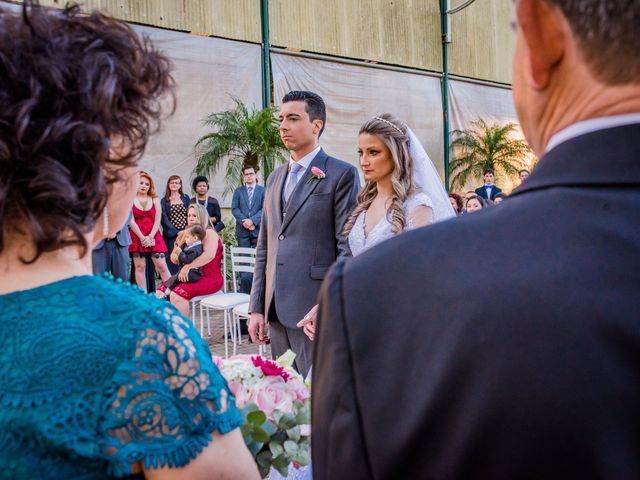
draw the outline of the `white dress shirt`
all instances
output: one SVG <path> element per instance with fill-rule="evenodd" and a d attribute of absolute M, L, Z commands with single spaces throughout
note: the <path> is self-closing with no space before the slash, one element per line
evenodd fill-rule
<path fill-rule="evenodd" d="M 310 164 L 315 157 L 321 149 L 320 145 L 312 151 L 307 154 L 299 160 L 297 162 L 290 157 L 289 158 L 289 173 L 291 168 L 291 165 L 296 163 L 302 167 L 298 173 L 298 179 L 300 179 L 305 172 L 309 167 Z M 289 180 L 289 174 L 288 172 L 286 182 L 290 181 Z"/>
<path fill-rule="evenodd" d="M 560 144 L 576 137 L 600 130 L 639 123 L 640 123 L 640 112 L 626 114 L 594 118 L 578 122 L 567 127 L 554 134 L 548 142 L 546 150 L 547 153 Z"/>

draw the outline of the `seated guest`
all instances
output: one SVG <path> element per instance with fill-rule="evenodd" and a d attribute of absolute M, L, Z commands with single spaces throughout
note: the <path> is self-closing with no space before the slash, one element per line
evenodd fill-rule
<path fill-rule="evenodd" d="M 178 263 L 180 268 L 192 262 L 203 253 L 202 241 L 205 237 L 205 230 L 199 225 L 193 225 L 185 230 L 182 238 L 184 242 L 184 246 L 178 256 Z M 185 282 L 190 283 L 196 282 L 202 278 L 202 267 L 197 267 L 189 270 Z M 166 288 L 165 292 L 165 296 L 169 296 L 173 287 L 179 283 L 178 275 L 174 274 L 165 283 Z"/>
<path fill-rule="evenodd" d="M 493 169 L 487 169 L 483 172 L 484 186 L 480 187 L 475 190 L 475 194 L 479 196 L 484 199 L 493 200 L 497 194 L 501 192 L 501 189 L 494 185 L 495 175 Z"/>
<path fill-rule="evenodd" d="M 182 266 L 178 274 L 179 283 L 173 288 L 169 296 L 170 301 L 185 317 L 190 315 L 190 300 L 194 297 L 213 294 L 223 287 L 224 279 L 221 269 L 223 246 L 219 236 L 212 226 L 207 210 L 201 204 L 191 204 L 188 209 L 187 222 L 188 226 L 199 225 L 205 228 L 205 234 L 202 243 L 203 253 L 191 262 Z M 177 236 L 170 260 L 177 264 L 184 245 L 184 231 Z M 192 283 L 186 282 L 190 270 L 202 266 L 202 278 Z M 166 287 L 163 283 L 156 292 L 156 296 L 163 299 Z"/>
<path fill-rule="evenodd" d="M 151 479 L 260 478 L 239 429 L 244 420 L 225 381 L 211 359 L 210 351 L 190 322 L 171 307 L 130 286 L 91 274 L 91 246 L 113 236 L 125 226 L 138 186 L 138 164 L 150 134 L 159 127 L 162 106 L 173 103 L 169 60 L 146 39 L 139 38 L 129 25 L 96 12 L 82 15 L 77 5 L 51 10 L 27 0 L 19 13 L 0 5 L 0 263 L 4 271 L 0 279 L 0 446 L 0 463 L 3 479 L 147 478 Z"/>
<path fill-rule="evenodd" d="M 190 200 L 190 204 L 198 203 L 204 207 L 208 213 L 212 225 L 216 232 L 220 232 L 225 228 L 225 224 L 222 222 L 220 206 L 218 200 L 213 197 L 207 196 L 209 188 L 209 180 L 204 176 L 196 176 L 192 183 L 192 188 L 196 196 Z"/>
<path fill-rule="evenodd" d="M 167 252 L 172 252 L 177 234 L 186 228 L 187 224 L 187 210 L 190 200 L 188 196 L 183 193 L 181 176 L 175 175 L 171 175 L 167 181 L 164 197 L 160 200 L 162 213 L 161 225 L 163 238 L 167 247 Z M 176 274 L 178 270 L 178 266 L 169 260 L 167 263 L 171 275 Z"/>
<path fill-rule="evenodd" d="M 523 169 L 519 171 L 519 178 L 521 182 L 521 183 L 529 177 L 530 173 L 527 169 Z"/>

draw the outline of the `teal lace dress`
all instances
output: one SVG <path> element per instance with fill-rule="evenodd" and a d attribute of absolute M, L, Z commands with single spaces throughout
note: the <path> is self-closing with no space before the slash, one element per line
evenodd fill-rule
<path fill-rule="evenodd" d="M 211 360 L 208 347 L 190 323 L 168 304 L 150 297 L 135 287 L 117 283 L 104 277 L 80 276 L 28 290 L 0 296 L 0 479 L 96 479 L 128 476 L 134 463 L 143 462 L 148 467 L 185 466 L 211 441 L 213 432 L 227 433 L 243 423 L 226 383 Z"/>

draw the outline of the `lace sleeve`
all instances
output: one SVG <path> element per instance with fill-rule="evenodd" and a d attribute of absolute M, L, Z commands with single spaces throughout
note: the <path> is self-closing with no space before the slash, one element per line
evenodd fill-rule
<path fill-rule="evenodd" d="M 431 198 L 426 194 L 422 192 L 419 192 L 408 197 L 405 202 L 405 207 L 406 228 L 407 230 L 416 228 L 415 222 L 429 224 L 433 219 L 433 204 Z M 428 211 L 425 209 L 419 209 L 420 206 L 427 207 Z"/>
<path fill-rule="evenodd" d="M 101 430 L 105 457 L 109 463 L 109 474 L 119 476 L 130 475 L 132 463 L 143 462 L 147 468 L 167 466 L 178 467 L 186 465 L 211 441 L 213 432 L 227 433 L 242 424 L 242 419 L 226 383 L 211 359 L 208 347 L 189 322 L 171 307 L 157 310 L 139 331 L 132 357 L 129 361 L 123 363 L 114 377 L 114 390 L 107 400 L 104 409 L 105 415 Z"/>

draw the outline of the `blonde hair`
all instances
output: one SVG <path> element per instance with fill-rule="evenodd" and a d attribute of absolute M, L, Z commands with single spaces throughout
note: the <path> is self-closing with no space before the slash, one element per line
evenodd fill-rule
<path fill-rule="evenodd" d="M 407 128 L 405 124 L 391 114 L 386 113 L 370 118 L 360 128 L 359 135 L 368 134 L 377 136 L 388 148 L 394 167 L 392 171 L 391 178 L 393 193 L 391 197 L 391 203 L 387 211 L 387 217 L 392 226 L 392 232 L 396 235 L 403 231 L 406 223 L 403 204 L 406 199 L 413 191 L 411 176 L 413 161 L 409 153 L 408 145 Z M 358 204 L 348 219 L 343 230 L 343 235 L 348 236 L 354 225 L 356 220 L 360 213 L 367 210 L 377 195 L 377 182 L 368 181 L 358 195 Z"/>
<path fill-rule="evenodd" d="M 193 208 L 195 210 L 199 225 L 206 229 L 207 228 L 213 227 L 210 218 L 206 209 L 203 205 L 197 203 L 189 204 L 189 209 Z"/>

